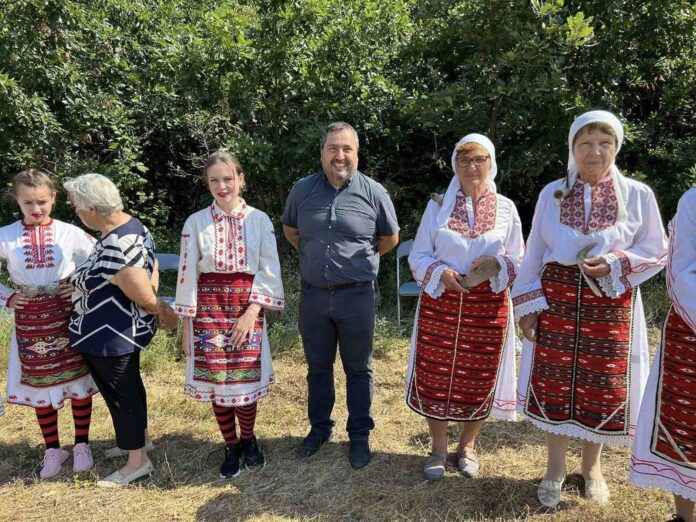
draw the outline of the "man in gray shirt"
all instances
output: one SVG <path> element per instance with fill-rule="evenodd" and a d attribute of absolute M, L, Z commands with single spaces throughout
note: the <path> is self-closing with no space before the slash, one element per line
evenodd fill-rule
<path fill-rule="evenodd" d="M 375 315 L 375 282 L 379 266 L 379 257 L 393 248 L 398 242 L 398 226 L 394 208 L 386 188 L 357 170 L 359 141 L 356 131 L 347 123 L 340 122 L 329 125 L 323 134 L 321 146 L 322 171 L 303 178 L 296 183 L 290 192 L 282 219 L 285 237 L 299 252 L 302 283 L 299 318 L 299 326 L 308 367 L 308 413 L 311 429 L 298 450 L 298 457 L 310 457 L 331 437 L 334 424 L 331 415 L 335 400 L 333 368 L 338 346 L 347 381 L 348 431 L 350 442 L 349 460 L 354 469 L 368 465 L 371 456 L 368 442 L 369 432 L 374 426 L 370 410 L 373 393 L 372 356 Z"/>

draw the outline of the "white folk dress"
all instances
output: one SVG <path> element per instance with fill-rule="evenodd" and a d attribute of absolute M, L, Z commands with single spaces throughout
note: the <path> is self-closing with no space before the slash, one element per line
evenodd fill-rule
<path fill-rule="evenodd" d="M 96 240 L 78 227 L 55 220 L 43 225 L 25 225 L 21 220 L 0 229 L 0 259 L 5 261 L 7 270 L 14 285 L 23 286 L 49 285 L 68 278 L 76 268 L 75 259 L 89 256 Z M 11 334 L 7 389 L 7 402 L 35 407 L 62 408 L 66 399 L 83 399 L 97 393 L 97 388 L 88 372 L 74 379 L 51 386 L 50 358 L 63 352 L 65 348 L 62 343 L 67 342 L 67 328 L 55 347 L 32 346 L 37 357 L 46 356 L 48 366 L 39 365 L 34 367 L 41 376 L 35 379 L 42 381 L 42 385 L 37 387 L 23 384 L 22 370 L 15 326 Z M 0 306 L 5 306 L 16 290 L 0 284 Z M 66 373 L 76 371 L 74 367 Z M 74 366 L 74 360 L 69 364 Z"/>
<path fill-rule="evenodd" d="M 671 224 L 670 245 L 667 270 L 667 289 L 673 304 L 665 323 L 662 342 L 655 356 L 646 388 L 638 422 L 638 427 L 630 467 L 630 480 L 639 486 L 660 488 L 696 502 L 696 255 L 696 188 L 692 188 L 681 198 L 676 215 Z"/>
<path fill-rule="evenodd" d="M 491 415 L 498 419 L 515 420 L 515 334 L 513 313 L 508 291 L 515 278 L 524 250 L 520 219 L 513 202 L 489 189 L 480 199 L 477 205 L 455 188 L 456 202 L 444 209 L 452 208 L 451 214 L 444 216 L 438 203 L 430 201 L 423 216 L 408 260 L 415 279 L 421 289 L 411 341 L 405 392 L 407 404 L 417 413 L 440 420 L 467 421 L 483 419 Z M 481 256 L 495 256 L 501 268 L 498 275 L 483 283 L 469 294 L 454 295 L 451 308 L 440 276 L 447 267 L 463 275 L 468 273 L 473 262 Z M 494 337 L 484 331 L 484 322 L 495 332 Z M 452 319 L 451 327 L 445 332 L 440 327 Z M 505 315 L 495 318 L 489 313 L 491 309 Z M 463 307 L 458 296 L 472 301 Z M 430 312 L 423 310 L 423 302 L 431 303 Z M 454 176 L 448 192 L 459 183 Z M 496 306 L 491 306 L 491 294 L 496 294 Z M 486 303 L 476 300 L 480 295 Z"/>
<path fill-rule="evenodd" d="M 181 248 L 175 306 L 175 312 L 190 322 L 192 356 L 187 357 L 185 393 L 202 402 L 210 402 L 227 407 L 251 404 L 268 393 L 269 385 L 275 382 L 265 317 L 257 324 L 258 333 L 252 342 L 259 350 L 254 356 L 230 349 L 228 335 L 237 317 L 242 314 L 248 303 L 257 303 L 265 310 L 283 310 L 284 297 L 279 260 L 273 224 L 265 213 L 247 205 L 243 200 L 230 214 L 226 214 L 216 203 L 190 216 L 184 226 L 181 239 Z M 208 315 L 218 305 L 201 307 L 201 301 L 212 297 L 207 292 L 220 294 L 235 292 L 237 296 L 244 294 L 244 302 L 231 314 L 223 312 L 214 317 Z M 247 283 L 240 288 L 225 287 L 228 283 L 200 285 L 201 280 L 235 274 Z M 205 313 L 204 321 L 217 321 L 225 324 L 210 335 L 194 335 L 195 326 Z M 238 363 L 233 372 L 230 368 L 235 357 Z M 208 350 L 199 349 L 202 343 L 207 343 Z M 211 360 L 210 352 L 216 353 L 217 360 Z"/>
<path fill-rule="evenodd" d="M 625 379 L 622 428 L 609 436 L 602 431 L 612 415 L 594 419 L 598 424 L 597 430 L 574 420 L 575 408 L 570 413 L 571 419 L 558 422 L 547 417 L 551 406 L 530 393 L 533 364 L 548 366 L 545 378 L 563 364 L 560 360 L 541 360 L 542 349 L 535 355 L 539 342 L 523 341 L 517 400 L 518 411 L 525 413 L 534 425 L 547 432 L 584 439 L 591 442 L 631 446 L 649 366 L 647 332 L 639 289 L 630 291 L 660 271 L 665 264 L 667 243 L 658 207 L 652 190 L 645 185 L 629 178 L 624 178 L 627 189 L 627 219 L 619 220 L 617 198 L 610 175 L 597 184 L 595 190 L 578 178 L 561 205 L 554 196 L 554 191 L 564 188 L 562 179 L 551 183 L 540 193 L 522 265 L 512 290 L 516 318 L 550 309 L 542 285 L 542 274 L 549 265 L 562 269 L 577 267 L 577 255 L 582 248 L 595 244 L 586 257 L 601 255 L 610 263 L 610 274 L 598 280 L 605 300 L 628 299 L 632 311 L 627 318 L 627 359 L 622 360 L 626 370 L 620 378 Z M 584 375 L 592 382 L 602 380 L 602 357 L 613 349 L 602 343 L 611 341 L 612 333 L 608 332 L 598 350 L 580 362 L 591 368 Z M 577 332 L 575 318 L 560 315 L 554 319 L 572 334 L 592 336 L 590 331 Z M 527 408 L 529 399 L 541 409 L 541 414 L 531 416 Z M 603 404 L 605 399 L 592 388 L 593 398 L 584 398 L 595 404 Z M 581 281 L 583 299 L 594 300 L 586 284 Z M 569 379 L 567 391 L 577 397 L 577 382 Z M 581 314 L 577 323 L 594 319 Z M 599 373 L 592 374 L 592 365 L 597 367 Z M 592 324 L 602 323 L 601 318 Z M 568 319 L 569 325 L 561 324 Z"/>

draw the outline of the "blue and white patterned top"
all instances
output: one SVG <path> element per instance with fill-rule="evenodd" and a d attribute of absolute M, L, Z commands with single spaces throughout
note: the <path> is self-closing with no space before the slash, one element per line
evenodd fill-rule
<path fill-rule="evenodd" d="M 74 308 L 70 322 L 70 340 L 73 347 L 86 354 L 99 357 L 116 356 L 132 353 L 147 346 L 156 332 L 156 318 L 132 302 L 119 287 L 109 281 L 122 268 L 128 266 L 144 268 L 150 277 L 154 269 L 155 257 L 154 242 L 149 232 L 139 220 L 131 217 L 129 221 L 116 228 L 97 242 L 93 252 L 76 270 L 71 278 L 74 288 L 72 299 Z"/>

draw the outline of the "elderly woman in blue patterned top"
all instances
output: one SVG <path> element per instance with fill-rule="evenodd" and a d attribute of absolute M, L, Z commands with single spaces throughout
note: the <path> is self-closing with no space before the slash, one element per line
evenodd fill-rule
<path fill-rule="evenodd" d="M 67 180 L 64 185 L 79 217 L 86 226 L 101 233 L 101 239 L 96 243 L 94 251 L 72 276 L 74 309 L 70 324 L 70 336 L 72 345 L 83 354 L 92 375 L 110 410 L 119 448 L 128 451 L 128 461 L 124 467 L 98 482 L 98 486 L 109 487 L 125 485 L 150 474 L 153 468 L 146 451 L 147 414 L 145 389 L 140 374 L 140 350 L 148 345 L 155 333 L 157 318 L 164 328 L 174 328 L 177 322 L 175 312 L 157 297 L 158 277 L 153 238 L 141 222 L 123 211 L 123 205 L 117 188 L 107 177 L 97 174 L 86 174 L 77 178 Z"/>

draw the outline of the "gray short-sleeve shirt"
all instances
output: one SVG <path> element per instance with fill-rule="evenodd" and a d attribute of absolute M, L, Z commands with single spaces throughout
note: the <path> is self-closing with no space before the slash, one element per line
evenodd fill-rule
<path fill-rule="evenodd" d="M 378 237 L 396 234 L 399 229 L 393 204 L 386 189 L 377 182 L 357 171 L 343 187 L 336 189 L 329 184 L 323 172 L 313 174 L 299 180 L 293 187 L 288 197 L 282 220 L 284 225 L 298 229 L 300 237 L 299 251 L 300 259 L 300 271 L 302 279 L 311 285 L 323 287 L 332 285 L 372 281 L 376 279 L 379 266 L 379 256 L 377 248 Z"/>

